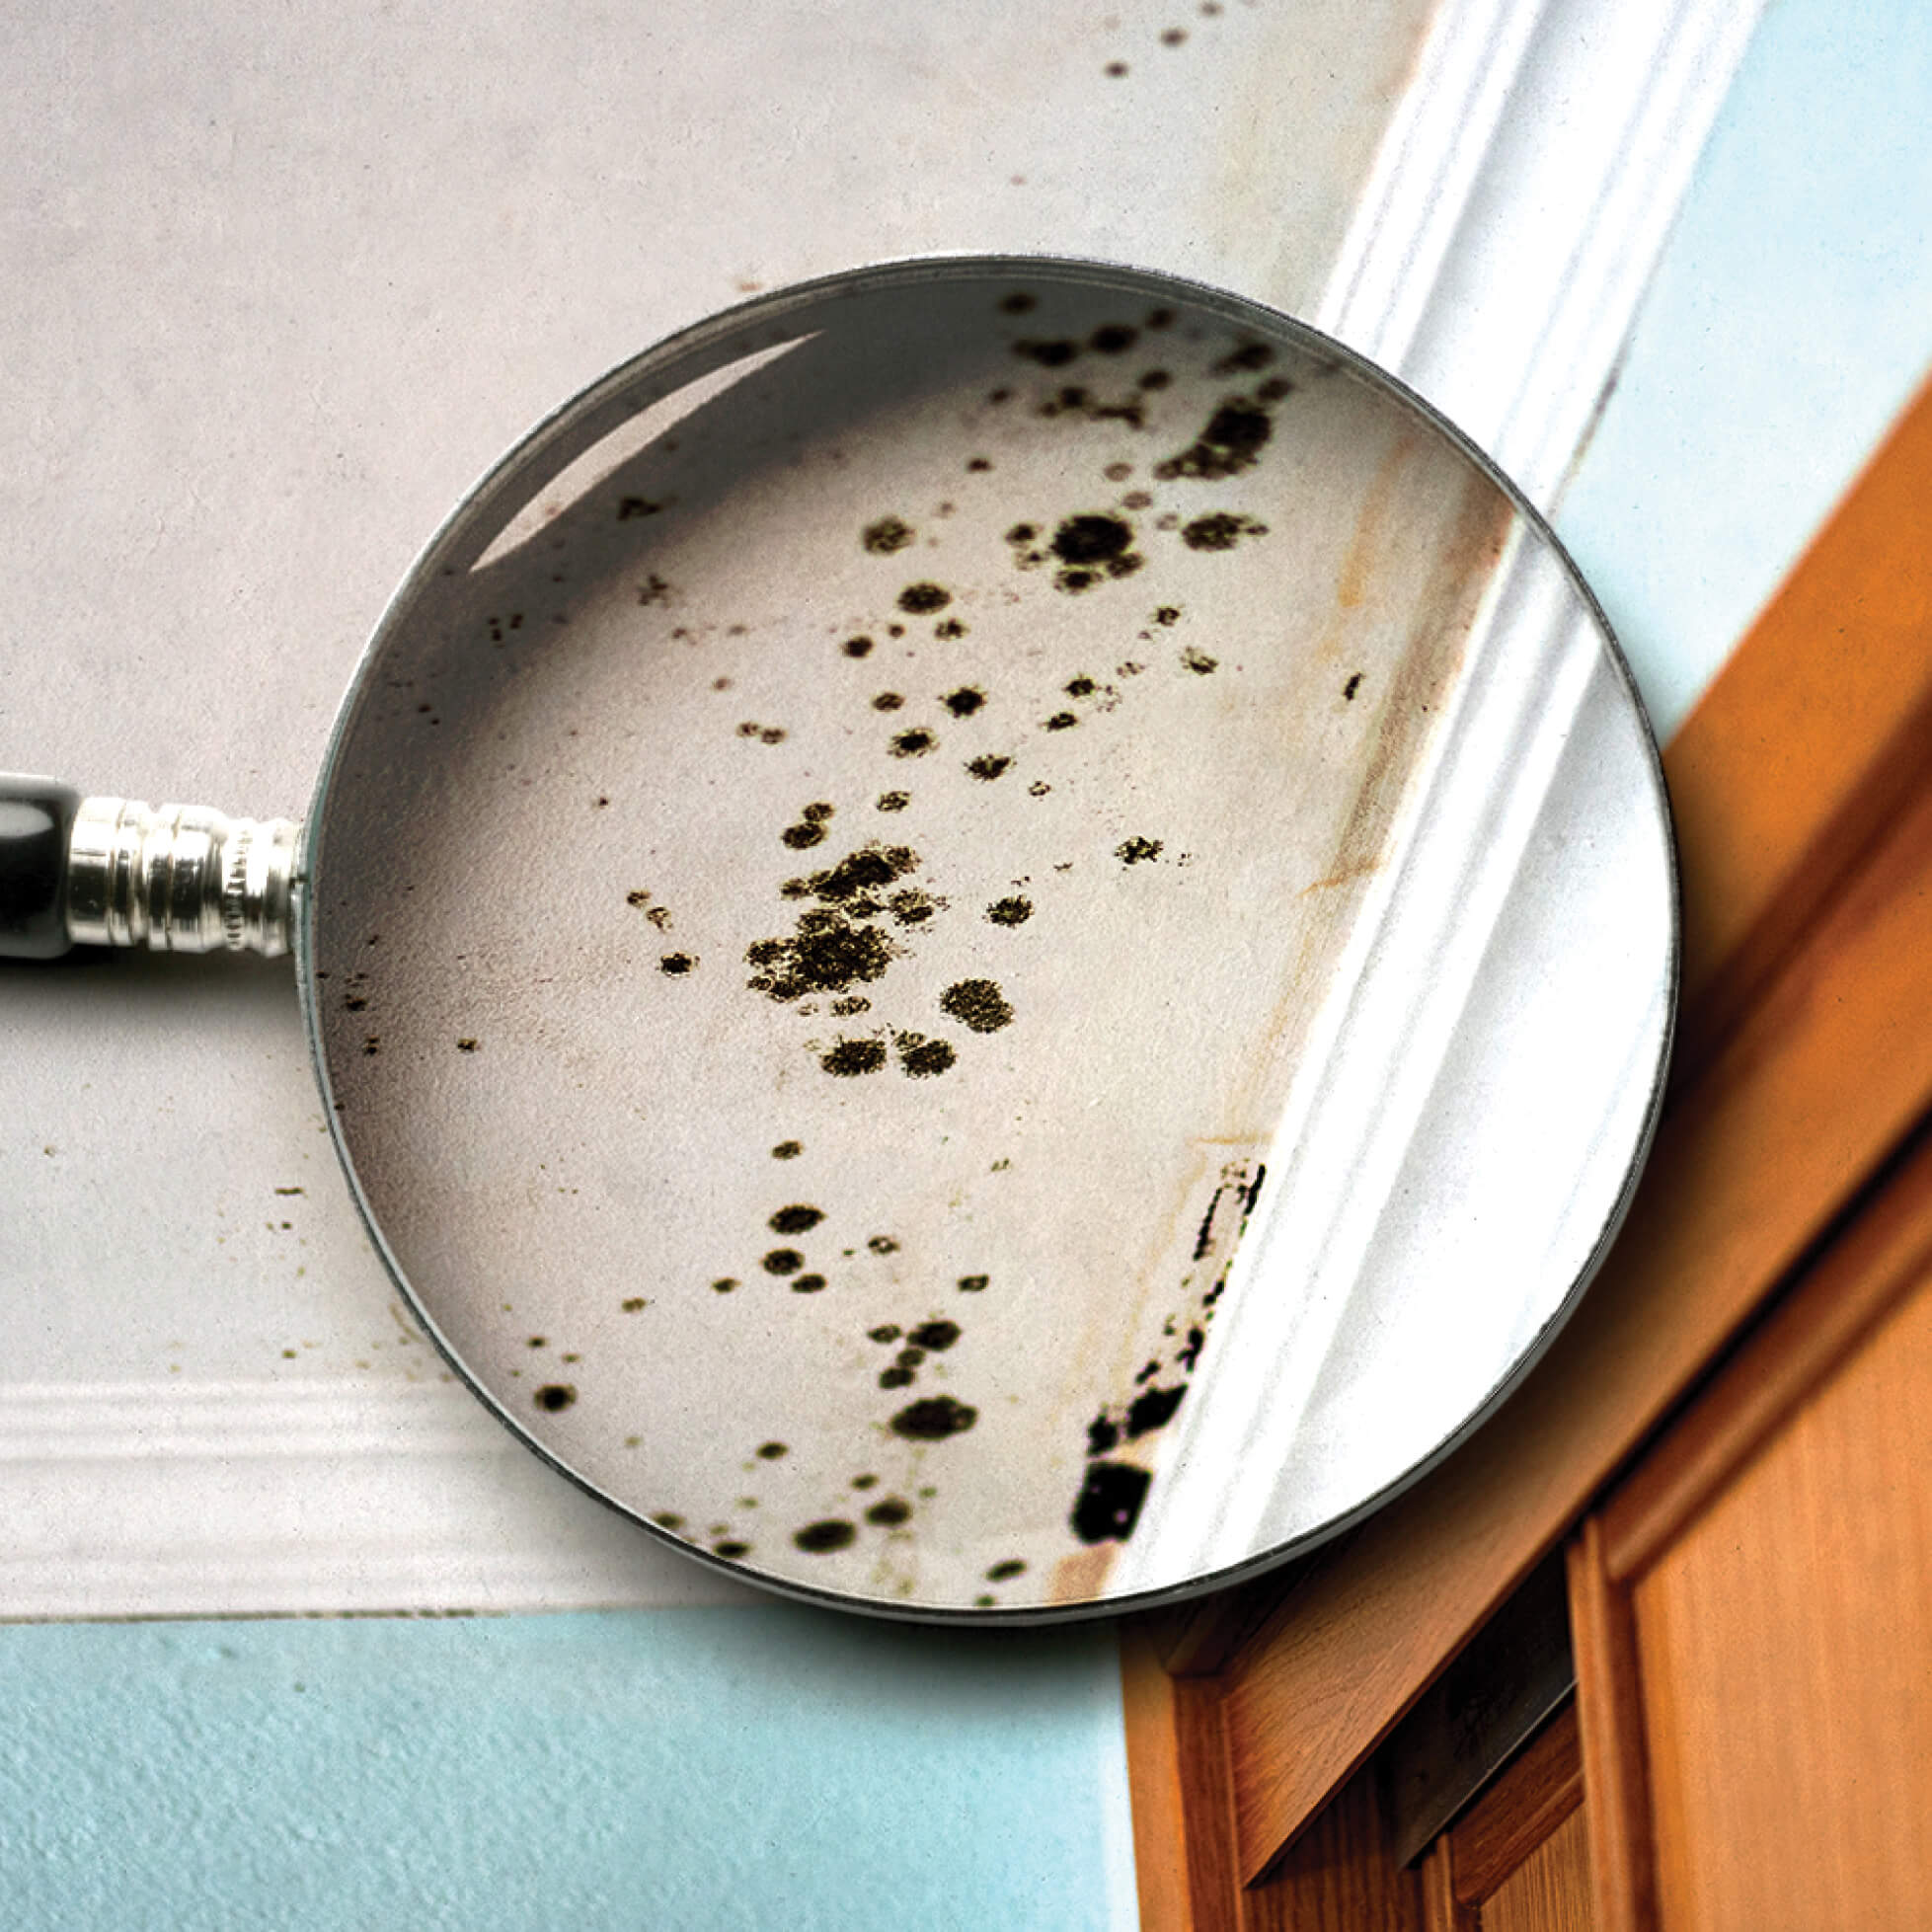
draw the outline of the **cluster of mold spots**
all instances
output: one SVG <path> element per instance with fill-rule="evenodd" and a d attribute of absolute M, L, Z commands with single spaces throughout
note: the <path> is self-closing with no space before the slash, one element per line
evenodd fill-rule
<path fill-rule="evenodd" d="M 919 1368 L 932 1356 L 950 1352 L 963 1336 L 961 1323 L 929 1312 L 906 1328 L 897 1323 L 877 1324 L 865 1332 L 870 1344 L 896 1350 L 890 1364 L 877 1375 L 880 1388 L 894 1395 L 915 1383 Z M 862 1524 L 877 1530 L 898 1531 L 910 1524 L 917 1510 L 914 1500 L 890 1493 L 871 1501 L 857 1515 L 833 1514 L 815 1515 L 791 1532 L 792 1546 L 810 1555 L 831 1555 L 850 1548 L 859 1540 Z M 939 1442 L 973 1428 L 978 1411 L 949 1395 L 929 1395 L 899 1404 L 881 1426 L 906 1442 L 922 1445 Z M 770 1212 L 764 1224 L 771 1233 L 791 1237 L 811 1236 L 826 1222 L 825 1212 L 811 1203 L 790 1202 Z M 754 1553 L 754 1544 L 726 1520 L 707 1529 L 712 1554 L 738 1561 Z M 761 1263 L 765 1270 L 803 1285 L 797 1275 L 806 1260 L 795 1248 L 769 1250 Z M 790 1443 L 773 1437 L 759 1444 L 743 1469 L 783 1462 L 791 1453 Z M 869 1253 L 883 1260 L 899 1252 L 900 1243 L 890 1234 L 875 1233 L 863 1244 Z M 789 1161 L 804 1154 L 804 1143 L 787 1139 L 772 1146 L 772 1158 Z M 686 1518 L 672 1511 L 660 1511 L 652 1518 L 658 1526 L 684 1534 Z M 851 1479 L 851 1490 L 863 1493 L 879 1488 L 878 1473 L 865 1470 Z M 988 1276 L 961 1276 L 961 1289 L 984 1290 Z M 739 1511 L 760 1507 L 759 1496 L 739 1496 Z M 915 1491 L 922 1501 L 938 1494 L 932 1486 Z M 1005 1569 L 1003 1576 L 1019 1576 L 1024 1565 Z"/>
<path fill-rule="evenodd" d="M 1275 407 L 1292 392 L 1267 344 L 1237 338 L 1210 369 L 1219 393 L 1169 441 L 1160 424 L 1175 377 L 1160 349 L 1171 338 L 1199 342 L 1172 310 L 1156 309 L 1064 338 L 1037 328 L 1009 346 L 1031 375 L 987 398 L 1069 424 L 1107 422 L 1119 456 L 1124 437 L 1146 435 L 1148 458 L 1105 462 L 1106 494 L 1039 508 L 1006 530 L 1012 563 L 1060 595 L 1094 594 L 1097 609 L 1118 607 L 1108 587 L 1143 574 L 1162 541 L 1208 559 L 1267 535 L 1266 527 L 1212 490 L 1264 461 L 1274 438 Z M 1046 705 L 1019 705 L 985 669 L 913 683 L 890 644 L 923 626 L 941 646 L 967 633 L 944 564 L 905 570 L 915 546 L 939 554 L 940 537 L 914 527 L 926 514 L 903 514 L 883 506 L 855 532 L 864 555 L 885 562 L 877 606 L 830 633 L 837 657 L 853 664 L 893 660 L 894 675 L 868 677 L 855 693 L 878 754 L 907 763 L 906 778 L 873 796 L 870 809 L 894 815 L 914 806 L 913 764 L 947 750 L 977 784 L 1010 778 L 1038 799 L 1053 788 L 1026 767 L 1037 733 L 1065 734 L 1155 688 L 1142 660 L 1067 675 Z M 850 837 L 830 845 L 840 818 L 834 797 L 808 798 L 775 830 L 779 844 L 829 862 L 779 885 L 785 921 L 744 948 L 745 989 L 805 1017 L 853 1022 L 921 949 L 921 933 L 949 910 L 914 844 Z M 1129 1448 L 1178 1414 L 1227 1271 L 1217 1239 L 1197 1254 L 1221 1272 L 1199 1289 L 1191 1274 L 1181 1288 L 1195 1299 L 1168 1322 L 1173 1345 L 1088 1427 L 1084 1480 L 1069 1516 L 1074 1535 L 1089 1544 L 1131 1535 L 1150 1480 Z M 921 1081 L 949 1073 L 974 1039 L 1012 1027 L 1016 1009 L 994 976 L 934 979 L 930 1021 L 902 1012 L 803 1042 L 825 1075 L 848 1081 L 891 1068 Z M 875 1419 L 881 1433 L 912 1446 L 939 1443 L 975 1428 L 980 1412 L 954 1394 L 917 1383 L 956 1364 L 939 1360 L 962 1340 L 961 1325 L 927 1308 L 918 1320 L 877 1323 L 865 1333 L 885 1354 L 867 1372 L 892 1404 Z M 794 1198 L 764 1214 L 764 1240 L 711 1286 L 724 1294 L 752 1281 L 839 1301 L 856 1249 L 838 1249 L 820 1207 Z M 782 1536 L 811 1556 L 853 1550 L 869 1529 L 905 1532 L 921 1507 L 911 1492 L 840 1506 L 823 1494 L 785 1517 Z M 974 899 L 984 923 L 1012 931 L 1034 918 L 1029 880 L 1014 878 L 1010 891 Z M 1126 870 L 1166 857 L 1159 829 L 1128 825 L 1112 855 Z M 1171 660 L 1185 682 L 1219 669 L 1217 657 L 1178 637 Z M 714 1553 L 736 1559 L 753 1549 L 742 1529 L 719 1522 L 706 1531 Z M 1232 1212 L 1223 1199 L 1252 1203 L 1260 1174 L 1225 1183 L 1203 1229 Z M 1181 623 L 1180 604 L 1167 602 L 1140 616 L 1142 646 Z M 785 742 L 783 729 L 747 720 L 739 734 L 766 745 Z M 1016 289 L 999 306 L 1010 316 L 1032 315 L 1038 299 Z M 1017 1557 L 983 1573 L 989 1586 L 1024 1573 Z M 959 1294 L 983 1293 L 987 1275 L 957 1275 Z M 787 1445 L 770 1442 L 756 1452 L 767 1464 L 784 1458 Z M 870 1471 L 851 1478 L 854 1491 L 874 1491 L 880 1479 Z M 803 1144 L 780 1141 L 771 1157 L 797 1159 Z M 897 1243 L 876 1235 L 866 1247 L 888 1255 Z M 983 474 L 991 460 L 973 456 L 966 469 Z"/>
<path fill-rule="evenodd" d="M 1176 1305 L 1163 1323 L 1163 1339 L 1173 1345 L 1148 1360 L 1135 1374 L 1132 1393 L 1120 1402 L 1104 1406 L 1087 1428 L 1086 1472 L 1068 1518 L 1075 1536 L 1087 1544 L 1126 1540 L 1132 1535 L 1152 1480 L 1148 1470 L 1116 1454 L 1123 1443 L 1131 1443 L 1164 1428 L 1180 1409 L 1200 1356 L 1238 1248 L 1263 1186 L 1266 1170 L 1260 1163 L 1233 1162 L 1223 1168 L 1199 1224 L 1189 1270 L 1177 1287 Z"/>

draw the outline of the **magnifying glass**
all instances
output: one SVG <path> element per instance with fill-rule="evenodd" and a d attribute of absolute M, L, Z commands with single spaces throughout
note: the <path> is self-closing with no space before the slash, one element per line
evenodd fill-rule
<path fill-rule="evenodd" d="M 480 483 L 429 544 L 380 621 L 344 701 L 304 826 L 82 797 L 44 780 L 6 780 L 0 811 L 0 951 L 46 958 L 74 943 L 292 952 L 318 1078 L 348 1186 L 403 1295 L 457 1372 L 535 1452 L 664 1542 L 774 1589 L 884 1615 L 1011 1622 L 1114 1612 L 1211 1588 L 1312 1548 L 1412 1482 L 1482 1422 L 1555 1336 L 1614 1235 L 1657 1121 L 1675 1003 L 1678 919 L 1669 818 L 1653 739 L 1606 623 L 1546 524 L 1490 463 L 1422 400 L 1334 342 L 1254 302 L 1154 272 L 1067 261 L 976 257 L 877 267 L 761 297 L 648 349 L 544 421 Z"/>

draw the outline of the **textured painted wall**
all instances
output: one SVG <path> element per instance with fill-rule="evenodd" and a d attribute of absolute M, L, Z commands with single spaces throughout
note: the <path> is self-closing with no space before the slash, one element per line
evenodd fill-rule
<path fill-rule="evenodd" d="M 199 1932 L 199 1928 L 679 1928 L 915 1932 L 960 1927 L 1101 1928 L 1133 1924 L 1117 1666 L 1109 1632 L 961 1638 L 776 1607 L 449 1620 L 348 1619 L 12 1627 L 0 1633 L 0 1920 L 13 1932 Z"/>

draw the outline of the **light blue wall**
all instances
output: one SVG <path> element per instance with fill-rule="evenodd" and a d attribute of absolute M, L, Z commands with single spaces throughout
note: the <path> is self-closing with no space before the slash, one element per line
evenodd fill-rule
<path fill-rule="evenodd" d="M 20 1627 L 0 1631 L 0 1922 L 11 1932 L 200 1932 L 200 1928 L 532 1929 L 699 1928 L 699 1932 L 921 1932 L 921 1928 L 1097 1928 L 1133 1923 L 1116 1655 L 1110 1632 L 957 1636 L 774 1607 L 442 1620 L 373 1619 Z"/>
<path fill-rule="evenodd" d="M 1661 738 L 1670 734 L 1932 364 L 1932 6 L 1921 0 L 1772 0 L 1726 103 L 1644 308 L 1617 384 L 1555 522 L 1622 640 Z"/>

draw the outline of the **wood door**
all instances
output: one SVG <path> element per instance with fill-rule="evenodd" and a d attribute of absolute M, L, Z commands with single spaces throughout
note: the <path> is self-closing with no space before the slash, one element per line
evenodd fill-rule
<path fill-rule="evenodd" d="M 1439 1837 L 1423 1864 L 1423 1932 L 1594 1932 L 1595 1924 L 1578 1724 L 1574 1704 L 1558 1715 L 1501 1775 L 1465 1816 Z"/>
<path fill-rule="evenodd" d="M 1885 1928 L 1932 1925 L 1932 1135 L 1925 1135 L 1882 1194 L 1592 1521 L 1572 1556 L 1573 1612 L 1604 1932 Z"/>

